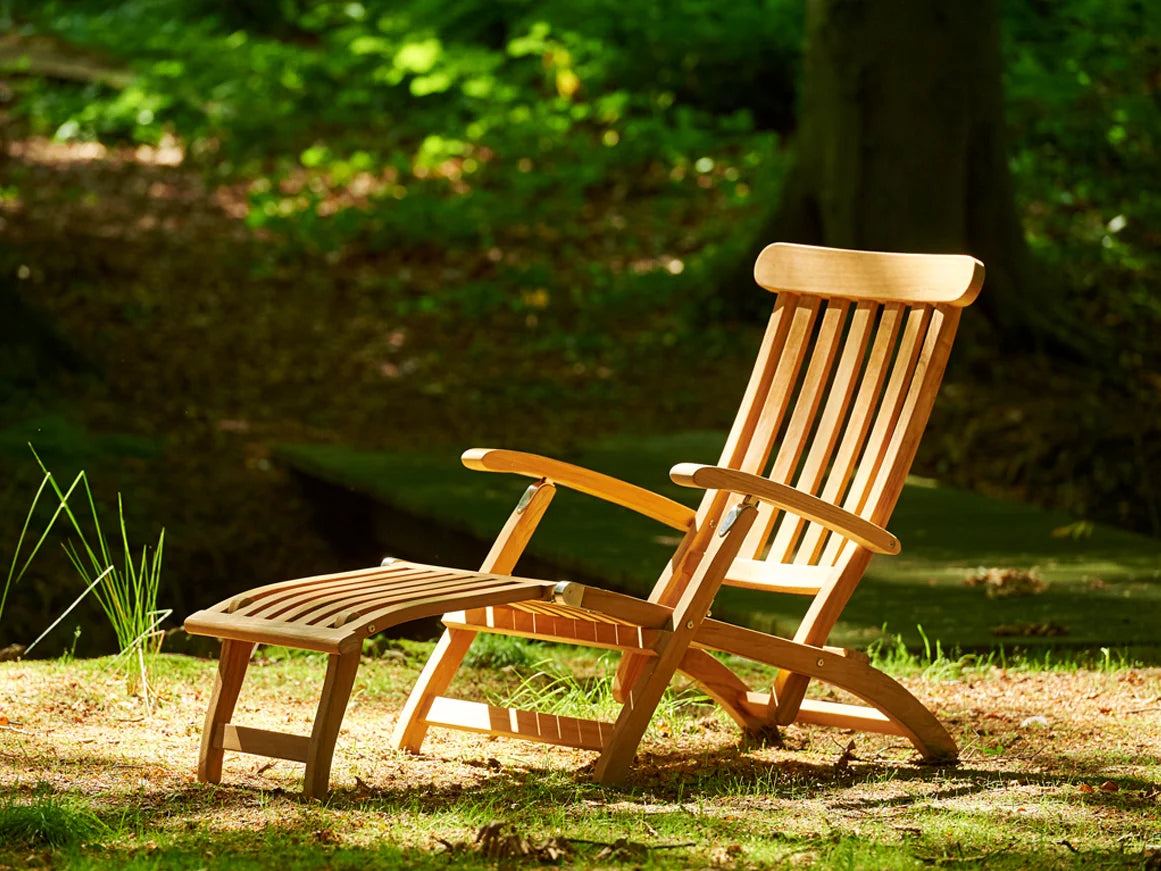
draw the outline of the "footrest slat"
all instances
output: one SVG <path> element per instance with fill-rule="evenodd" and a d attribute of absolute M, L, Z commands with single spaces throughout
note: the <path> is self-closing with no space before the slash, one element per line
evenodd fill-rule
<path fill-rule="evenodd" d="M 487 704 L 440 696 L 434 699 L 425 720 L 428 724 L 574 747 L 592 750 L 602 750 L 613 730 L 613 723 L 546 714 L 538 712 L 492 706 Z"/>
<path fill-rule="evenodd" d="M 369 576 L 370 570 L 357 570 L 344 575 L 325 575 L 261 587 L 190 615 L 184 625 L 187 632 L 227 639 L 285 646 L 340 655 L 358 650 L 365 638 L 399 623 L 458 610 L 550 598 L 554 585 L 550 582 L 401 562 Z"/>

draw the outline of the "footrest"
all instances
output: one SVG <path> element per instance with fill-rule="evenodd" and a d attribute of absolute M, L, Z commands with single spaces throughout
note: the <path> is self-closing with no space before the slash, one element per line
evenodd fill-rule
<path fill-rule="evenodd" d="M 291 580 L 256 588 L 188 616 L 183 626 L 189 633 L 340 654 L 357 650 L 366 637 L 403 622 L 464 609 L 552 598 L 555 583 L 395 560 L 386 566 Z"/>
<path fill-rule="evenodd" d="M 507 737 L 515 737 L 540 742 L 600 751 L 606 746 L 614 729 L 614 723 L 554 715 L 535 711 L 498 707 L 482 703 L 440 696 L 433 699 L 428 713 L 424 719 L 428 724 Z"/>

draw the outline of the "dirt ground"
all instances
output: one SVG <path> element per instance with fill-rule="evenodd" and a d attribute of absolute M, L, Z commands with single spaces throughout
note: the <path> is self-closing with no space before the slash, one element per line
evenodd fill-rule
<path fill-rule="evenodd" d="M 470 842 L 479 821 L 447 811 L 476 802 L 496 813 L 529 814 L 528 802 L 555 804 L 581 831 L 596 808 L 652 830 L 650 820 L 679 811 L 721 823 L 776 820 L 783 836 L 807 837 L 838 831 L 901 840 L 967 819 L 984 824 L 998 850 L 1010 838 L 1062 856 L 1087 850 L 1144 849 L 1161 841 L 1161 668 L 1068 672 L 982 670 L 955 680 L 907 679 L 903 681 L 942 718 L 962 747 L 958 767 L 926 768 L 899 739 L 843 733 L 818 727 L 788 727 L 782 747 L 740 749 L 733 724 L 709 710 L 654 720 L 627 784 L 620 790 L 587 784 L 582 770 L 594 754 L 433 729 L 421 756 L 405 756 L 388 747 L 390 730 L 419 662 L 391 656 L 364 662 L 337 746 L 328 808 L 347 815 L 340 835 L 345 845 L 383 837 L 380 829 L 359 822 L 361 810 L 373 809 L 394 819 L 390 837 L 411 849 L 434 849 L 444 842 Z M 0 663 L 0 792 L 27 796 L 39 784 L 110 810 L 130 806 L 147 819 L 146 835 L 185 829 L 225 833 L 279 825 L 293 826 L 303 813 L 300 765 L 227 753 L 223 788 L 204 787 L 194 777 L 201 722 L 212 683 L 213 661 L 164 656 L 152 685 L 158 700 L 151 715 L 107 661 Z M 234 722 L 307 733 L 322 663 L 294 659 L 254 663 Z"/>

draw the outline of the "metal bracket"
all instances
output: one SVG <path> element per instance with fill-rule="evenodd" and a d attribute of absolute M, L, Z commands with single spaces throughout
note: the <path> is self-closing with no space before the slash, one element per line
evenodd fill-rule
<path fill-rule="evenodd" d="M 745 508 L 749 507 L 754 503 L 748 495 L 740 502 L 727 514 L 722 523 L 718 533 L 719 537 L 725 537 Z"/>
<path fill-rule="evenodd" d="M 719 530 L 719 537 L 725 537 L 743 511 L 743 503 L 739 503 L 727 514 L 722 523 Z"/>
<path fill-rule="evenodd" d="M 521 513 L 525 510 L 532 500 L 539 488 L 541 481 L 537 481 L 527 487 L 516 505 L 515 511 L 517 514 Z"/>
<path fill-rule="evenodd" d="M 560 581 L 553 587 L 553 597 L 558 603 L 576 606 L 581 606 L 584 598 L 585 588 L 583 585 L 567 581 Z"/>

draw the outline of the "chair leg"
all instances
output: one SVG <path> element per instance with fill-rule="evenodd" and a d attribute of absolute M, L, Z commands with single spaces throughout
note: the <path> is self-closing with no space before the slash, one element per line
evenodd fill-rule
<path fill-rule="evenodd" d="M 217 730 L 230 722 L 251 657 L 256 643 L 225 639 L 222 644 L 217 675 L 211 697 L 203 731 L 197 772 L 198 780 L 204 782 L 219 783 L 221 779 L 224 750 Z"/>
<path fill-rule="evenodd" d="M 664 663 L 656 661 L 647 665 L 637 680 L 622 708 L 610 737 L 593 771 L 593 779 L 602 784 L 612 784 L 624 779 L 634 759 L 638 746 L 662 696 L 673 674 L 674 669 L 664 667 Z"/>
<path fill-rule="evenodd" d="M 442 694 L 452 680 L 477 633 L 469 630 L 451 629 L 445 631 L 426 664 L 399 716 L 391 740 L 396 749 L 418 754 L 426 735 L 429 725 L 424 721 L 434 698 Z"/>
<path fill-rule="evenodd" d="M 727 713 L 748 736 L 760 736 L 768 732 L 772 725 L 767 717 L 756 716 L 746 705 L 749 687 L 730 669 L 703 649 L 690 648 L 686 651 L 678 670 L 691 678 Z"/>
<path fill-rule="evenodd" d="M 361 651 L 356 650 L 345 654 L 330 655 L 321 697 L 308 744 L 303 793 L 305 797 L 321 799 L 326 797 L 329 787 L 329 778 L 334 749 L 360 661 Z"/>
<path fill-rule="evenodd" d="M 611 735 L 594 769 L 594 779 L 605 784 L 614 783 L 626 777 L 641 739 L 663 694 L 683 660 L 716 592 L 754 522 L 758 510 L 747 496 L 735 514 L 727 536 L 714 542 L 707 550 L 707 564 L 699 570 L 674 609 L 674 620 L 677 626 L 656 649 L 656 657 L 644 665 L 634 681 L 619 685 L 626 698 Z"/>

